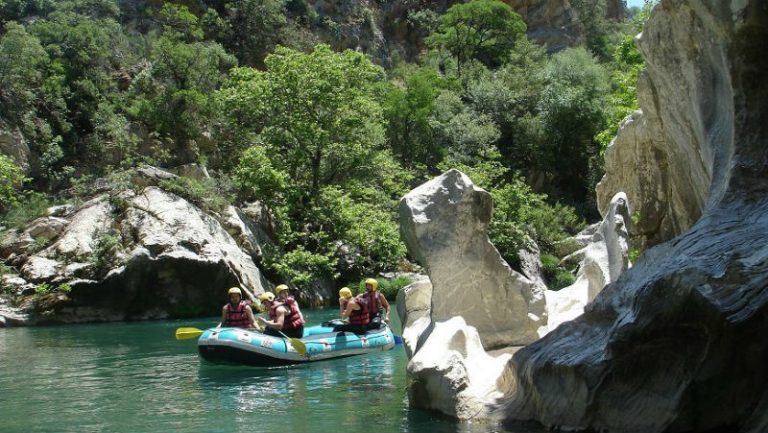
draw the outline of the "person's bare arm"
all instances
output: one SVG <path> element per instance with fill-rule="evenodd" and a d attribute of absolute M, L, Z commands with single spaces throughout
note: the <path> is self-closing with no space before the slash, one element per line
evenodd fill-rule
<path fill-rule="evenodd" d="M 266 320 L 260 317 L 257 319 L 267 326 L 274 329 L 281 330 L 283 329 L 284 319 L 286 312 L 286 307 L 282 306 L 276 309 L 276 320 Z"/>
<path fill-rule="evenodd" d="M 385 309 L 385 317 L 384 319 L 387 324 L 390 320 L 389 315 L 390 317 L 390 305 L 387 300 L 385 296 L 381 293 L 379 293 L 380 299 L 380 301 L 382 305 Z"/>
<path fill-rule="evenodd" d="M 245 308 L 246 314 L 249 320 L 249 321 L 253 327 L 258 329 L 258 325 L 256 321 L 251 307 L 250 306 L 246 306 Z"/>
<path fill-rule="evenodd" d="M 352 312 L 360 309 L 360 307 L 357 303 L 353 302 L 349 301 L 345 310 L 342 314 L 342 320 L 348 319 Z"/>
<path fill-rule="evenodd" d="M 221 327 L 225 323 L 227 310 L 226 312 L 226 306 L 225 306 L 223 307 L 222 308 L 222 315 L 220 323 L 217 326 L 217 328 Z"/>

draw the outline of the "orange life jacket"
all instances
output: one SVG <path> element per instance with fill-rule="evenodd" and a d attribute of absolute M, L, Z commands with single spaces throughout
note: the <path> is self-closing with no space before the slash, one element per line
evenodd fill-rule
<path fill-rule="evenodd" d="M 241 301 L 234 307 L 230 302 L 226 306 L 226 313 L 224 326 L 230 327 L 251 328 L 253 326 L 249 319 L 245 308 L 247 304 L 245 301 Z"/>
<path fill-rule="evenodd" d="M 275 299 L 270 309 L 269 314 L 271 319 L 274 320 L 277 318 L 277 308 L 284 306 L 288 309 L 288 313 L 284 316 L 283 329 L 296 329 L 302 327 L 305 323 L 302 317 L 297 303 L 293 297 L 289 297 L 285 299 Z"/>
<path fill-rule="evenodd" d="M 349 323 L 355 325 L 367 325 L 370 321 L 370 316 L 366 308 L 358 301 L 354 301 L 351 299 L 344 299 L 343 302 L 343 310 L 345 310 L 349 302 L 354 302 L 360 306 L 360 308 L 351 312 L 349 316 Z"/>

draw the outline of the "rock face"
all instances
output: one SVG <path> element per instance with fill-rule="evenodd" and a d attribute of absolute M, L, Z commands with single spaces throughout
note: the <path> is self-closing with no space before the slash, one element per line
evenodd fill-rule
<path fill-rule="evenodd" d="M 446 321 L 435 323 L 428 338 L 418 352 L 413 355 L 407 367 L 407 373 L 412 380 L 408 388 L 409 402 L 420 402 L 419 407 L 441 411 L 460 419 L 484 418 L 503 396 L 514 388 L 513 377 L 505 365 L 513 355 L 505 354 L 495 357 L 488 355 L 483 348 L 478 334 L 474 327 L 468 326 L 461 317 L 455 317 Z"/>
<path fill-rule="evenodd" d="M 262 275 L 253 258 L 261 253 L 255 237 L 241 213 L 232 207 L 220 218 L 226 225 L 189 202 L 154 186 L 148 186 L 136 193 L 130 190 L 111 197 L 105 193 L 58 217 L 47 217 L 36 220 L 22 232 L 5 236 L 0 247 L 4 260 L 12 261 L 20 272 L 20 276 L 10 281 L 21 291 L 44 283 L 54 289 L 65 283 L 71 290 L 58 289 L 57 302 L 49 302 L 51 310 L 40 311 L 45 299 L 29 305 L 29 322 L 45 323 L 119 320 L 195 316 L 217 313 L 226 300 L 225 289 L 239 284 L 257 295 L 272 286 Z M 51 210 L 61 215 L 60 209 Z"/>
<path fill-rule="evenodd" d="M 408 394 L 411 406 L 440 411 L 462 419 L 488 416 L 497 401 L 513 389 L 514 378 L 506 367 L 511 355 L 489 356 L 484 349 L 529 343 L 539 337 L 537 332 L 546 326 L 543 283 L 536 279 L 530 279 L 512 270 L 489 241 L 487 232 L 492 210 L 491 197 L 487 192 L 475 186 L 467 176 L 456 170 L 451 170 L 410 192 L 400 202 L 401 235 L 411 253 L 425 268 L 431 280 L 415 282 L 398 293 L 397 306 L 403 327 L 403 337 L 409 361 L 407 371 L 409 378 Z"/>
<path fill-rule="evenodd" d="M 413 190 L 399 202 L 401 235 L 410 253 L 425 267 L 433 285 L 430 309 L 431 322 L 441 322 L 460 315 L 479 332 L 484 347 L 489 348 L 530 343 L 538 338 L 537 329 L 546 324 L 544 294 L 541 286 L 512 270 L 489 240 L 487 233 L 492 211 L 491 197 L 489 193 L 475 186 L 467 176 L 456 170 L 451 170 Z"/>
<path fill-rule="evenodd" d="M 418 19 L 414 19 L 415 14 L 424 12 L 442 14 L 459 0 L 445 0 L 429 2 L 416 2 L 408 0 L 396 0 L 384 2 L 364 1 L 339 1 L 313 0 L 312 5 L 322 25 L 312 31 L 336 49 L 351 49 L 365 52 L 381 65 L 391 66 L 394 58 L 416 59 L 424 47 L 424 39 L 429 33 L 428 25 L 417 25 Z M 503 0 L 522 16 L 528 27 L 528 37 L 538 43 L 547 45 L 550 52 L 560 50 L 584 42 L 584 29 L 578 16 L 568 0 Z"/>
<path fill-rule="evenodd" d="M 584 39 L 584 29 L 575 10 L 571 6 L 570 1 L 565 0 L 505 0 L 515 11 L 521 15 L 528 27 L 528 37 L 540 44 L 546 44 L 549 52 L 558 51 L 582 43 Z"/>
<path fill-rule="evenodd" d="M 8 126 L 0 117 L 0 153 L 9 156 L 22 170 L 25 174 L 29 174 L 31 169 L 30 162 L 31 155 L 30 150 L 19 128 Z"/>
<path fill-rule="evenodd" d="M 646 137 L 657 137 L 650 146 L 660 169 L 622 167 L 632 185 L 641 185 L 651 172 L 665 182 L 662 214 L 671 220 L 695 219 L 696 207 L 702 216 L 672 241 L 654 247 L 616 281 L 602 291 L 579 318 L 563 324 L 547 336 L 517 352 L 509 366 L 517 375 L 519 388 L 509 395 L 503 415 L 509 419 L 536 419 L 548 426 L 601 431 L 643 432 L 694 431 L 765 432 L 768 426 L 768 344 L 763 336 L 768 332 L 768 171 L 768 82 L 765 78 L 768 61 L 759 44 L 768 37 L 768 9 L 764 1 L 664 0 L 655 8 L 639 43 L 648 65 L 648 88 L 653 96 L 651 109 L 661 130 L 644 132 Z M 670 215 L 672 209 L 689 209 L 680 216 Z M 648 97 L 642 101 L 644 113 L 649 107 Z"/>
<path fill-rule="evenodd" d="M 562 323 L 575 318 L 582 314 L 586 305 L 593 300 L 606 285 L 617 280 L 622 273 L 629 268 L 628 247 L 628 227 L 630 222 L 627 199 L 623 193 L 617 193 L 611 201 L 605 218 L 599 225 L 590 227 L 582 233 L 587 243 L 584 247 L 562 260 L 578 260 L 580 264 L 575 284 L 556 291 L 547 290 L 545 294 L 548 314 L 548 329 L 553 330 Z"/>

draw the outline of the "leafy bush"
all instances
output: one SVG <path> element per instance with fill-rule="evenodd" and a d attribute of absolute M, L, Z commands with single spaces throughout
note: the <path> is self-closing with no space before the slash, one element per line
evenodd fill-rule
<path fill-rule="evenodd" d="M 17 189 L 20 187 L 25 178 L 21 169 L 9 158 L 2 154 L 0 154 L 0 210 L 17 203 L 18 193 Z"/>
<path fill-rule="evenodd" d="M 44 295 L 50 292 L 52 287 L 49 284 L 44 282 L 37 285 L 34 290 L 36 295 Z"/>
<path fill-rule="evenodd" d="M 20 228 L 37 218 L 47 215 L 47 210 L 53 203 L 52 199 L 47 196 L 46 194 L 32 191 L 27 191 L 23 197 L 10 207 L 7 212 L 3 215 L 2 219 L 9 227 Z"/>
<path fill-rule="evenodd" d="M 327 252 L 322 253 L 307 251 L 302 245 L 286 252 L 273 251 L 274 254 L 266 256 L 266 265 L 277 272 L 281 275 L 291 280 L 294 284 L 299 285 L 306 284 L 320 276 L 329 276 L 333 278 L 338 277 L 336 270 L 336 261 L 332 253 Z"/>
<path fill-rule="evenodd" d="M 571 272 L 560 265 L 560 260 L 555 256 L 547 254 L 542 254 L 540 258 L 542 265 L 542 272 L 543 276 L 547 282 L 550 290 L 558 290 L 574 283 L 576 279 Z"/>
<path fill-rule="evenodd" d="M 107 272 L 115 263 L 115 255 L 121 243 L 121 239 L 118 233 L 114 232 L 106 232 L 97 236 L 93 243 L 93 249 L 90 260 L 94 267 L 96 275 L 100 276 Z"/>
<path fill-rule="evenodd" d="M 186 199 L 205 210 L 221 213 L 230 205 L 229 195 L 224 187 L 221 186 L 216 180 L 212 179 L 199 180 L 182 176 L 178 176 L 170 179 L 166 179 L 159 182 L 159 187 Z"/>
<path fill-rule="evenodd" d="M 549 286 L 550 290 L 558 290 L 565 287 L 572 285 L 576 281 L 576 277 L 570 272 L 566 270 L 562 270 L 557 272 L 555 276 L 552 280 Z"/>
<path fill-rule="evenodd" d="M 569 232 L 575 231 L 582 225 L 573 208 L 558 203 L 551 205 L 546 202 L 547 195 L 533 193 L 530 189 L 522 180 L 514 179 L 513 181 L 491 191 L 494 201 L 494 214 L 489 233 L 492 240 L 504 258 L 510 263 L 517 263 L 517 250 L 527 247 L 529 239 L 534 241 L 545 251 L 551 250 L 557 242 L 569 236 Z"/>
<path fill-rule="evenodd" d="M 410 277 L 401 275 L 393 279 L 389 279 L 378 277 L 375 279 L 379 282 L 378 290 L 385 295 L 386 299 L 391 301 L 396 299 L 399 290 L 411 284 L 413 281 Z M 365 278 L 355 285 L 349 285 L 355 295 L 365 293 Z"/>

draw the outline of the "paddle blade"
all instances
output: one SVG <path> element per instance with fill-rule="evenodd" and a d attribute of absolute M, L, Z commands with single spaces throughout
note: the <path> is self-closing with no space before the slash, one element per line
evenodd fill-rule
<path fill-rule="evenodd" d="M 184 340 L 196 338 L 203 334 L 204 332 L 203 330 L 195 328 L 182 327 L 177 329 L 175 334 L 176 340 Z"/>
<path fill-rule="evenodd" d="M 294 338 L 290 338 L 290 341 L 289 339 L 291 345 L 296 351 L 299 355 L 304 356 L 306 352 L 306 346 L 304 342 L 298 339 Z"/>

